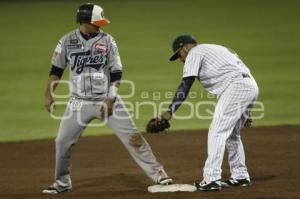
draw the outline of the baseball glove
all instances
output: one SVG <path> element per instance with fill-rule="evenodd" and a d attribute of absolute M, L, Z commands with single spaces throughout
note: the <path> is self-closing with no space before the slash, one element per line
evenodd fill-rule
<path fill-rule="evenodd" d="M 146 132 L 149 133 L 158 133 L 163 132 L 167 129 L 170 128 L 170 124 L 168 120 L 164 119 L 156 118 L 152 118 L 148 123 L 146 126 Z"/>

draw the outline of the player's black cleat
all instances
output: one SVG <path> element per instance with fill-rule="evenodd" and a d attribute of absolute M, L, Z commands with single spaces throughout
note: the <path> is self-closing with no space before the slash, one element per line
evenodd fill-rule
<path fill-rule="evenodd" d="M 232 187 L 236 186 L 240 186 L 245 187 L 251 186 L 252 183 L 251 183 L 250 179 L 244 178 L 246 179 L 237 179 L 229 178 L 228 180 L 222 181 L 221 182 L 221 186 L 224 188 Z"/>
<path fill-rule="evenodd" d="M 209 183 L 206 183 L 204 180 L 200 182 L 199 181 L 195 181 L 194 184 L 194 185 L 198 190 L 203 191 L 220 191 L 222 189 L 221 185 L 221 181 L 217 180 L 219 181 L 213 181 Z"/>
<path fill-rule="evenodd" d="M 166 178 L 161 178 L 158 183 L 160 185 L 171 185 L 173 182 L 172 178 L 168 177 L 164 177 Z"/>

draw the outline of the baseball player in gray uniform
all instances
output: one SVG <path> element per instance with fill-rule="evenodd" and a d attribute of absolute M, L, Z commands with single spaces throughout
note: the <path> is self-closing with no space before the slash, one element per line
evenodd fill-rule
<path fill-rule="evenodd" d="M 172 102 L 167 111 L 161 114 L 161 119 L 170 120 L 173 114 L 179 107 L 186 98 L 193 83 L 196 78 L 200 81 L 202 85 L 208 92 L 216 95 L 218 100 L 212 122 L 209 129 L 208 138 L 208 156 L 203 171 L 203 180 L 200 182 L 195 182 L 195 186 L 201 191 L 219 190 L 223 187 L 238 186 L 249 186 L 251 183 L 245 162 L 245 155 L 243 146 L 240 135 L 240 131 L 243 126 L 250 126 L 252 121 L 250 115 L 250 108 L 257 99 L 258 95 L 258 87 L 250 71 L 236 53 L 224 46 L 211 44 L 198 44 L 193 36 L 189 35 L 181 35 L 175 39 L 172 46 L 174 53 L 170 60 L 172 61 L 179 58 L 184 64 L 182 81 L 177 90 Z M 231 173 L 231 177 L 227 180 L 221 180 L 221 169 L 225 148 L 227 149 L 229 157 L 228 157 Z"/>
<path fill-rule="evenodd" d="M 42 191 L 43 193 L 50 194 L 57 194 L 63 192 L 71 191 L 72 185 L 70 176 L 71 162 L 71 148 L 75 145 L 84 129 L 92 120 L 97 118 L 105 122 L 119 138 L 135 161 L 154 182 L 163 185 L 172 183 L 172 179 L 165 172 L 162 165 L 158 163 L 149 145 L 139 132 L 126 109 L 122 100 L 118 94 L 118 88 L 122 74 L 122 66 L 117 46 L 112 36 L 99 29 L 111 22 L 103 16 L 103 10 L 100 6 L 92 4 L 82 4 L 77 11 L 77 22 L 80 23 L 80 27 L 62 37 L 56 47 L 52 59 L 52 67 L 50 72 L 48 84 L 45 96 L 45 105 L 49 112 L 51 111 L 55 103 L 52 95 L 63 73 L 65 67 L 68 67 L 70 72 L 71 96 L 60 125 L 56 139 L 56 153 L 55 182 L 49 187 Z"/>

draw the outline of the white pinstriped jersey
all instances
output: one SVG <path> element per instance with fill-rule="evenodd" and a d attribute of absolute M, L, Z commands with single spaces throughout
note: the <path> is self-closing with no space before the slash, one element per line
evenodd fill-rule
<path fill-rule="evenodd" d="M 200 44 L 190 50 L 186 59 L 185 64 L 183 70 L 183 77 L 195 76 L 199 78 L 204 88 L 209 92 L 216 95 L 220 95 L 229 85 L 235 77 L 239 76 L 243 73 L 249 74 L 251 77 L 250 71 L 247 67 L 238 56 L 236 53 L 227 48 L 223 46 L 212 44 Z"/>

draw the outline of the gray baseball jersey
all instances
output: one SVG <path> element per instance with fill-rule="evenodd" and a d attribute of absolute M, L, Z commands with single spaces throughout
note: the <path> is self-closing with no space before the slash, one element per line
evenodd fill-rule
<path fill-rule="evenodd" d="M 80 33 L 79 29 L 71 32 L 62 37 L 56 47 L 54 53 L 51 64 L 64 70 L 67 65 L 70 71 L 71 88 L 70 88 L 72 95 L 85 99 L 104 98 L 108 93 L 110 73 L 122 71 L 122 66 L 117 46 L 112 36 L 104 32 L 100 32 L 98 36 L 88 40 L 84 39 Z"/>
<path fill-rule="evenodd" d="M 187 56 L 183 70 L 183 77 L 193 76 L 197 76 L 200 80 L 204 88 L 209 92 L 213 94 L 220 95 L 228 86 L 232 81 L 236 77 L 243 73 L 250 75 L 250 71 L 242 61 L 237 55 L 236 53 L 227 48 L 223 46 L 211 44 L 201 44 L 191 49 Z"/>
<path fill-rule="evenodd" d="M 78 29 L 67 34 L 61 39 L 55 49 L 51 64 L 62 69 L 67 66 L 70 70 L 71 90 L 72 94 L 60 125 L 56 139 L 56 157 L 55 180 L 53 185 L 56 189 L 61 191 L 72 188 L 72 184 L 70 175 L 71 161 L 71 147 L 76 144 L 81 134 L 88 124 L 94 119 L 106 120 L 101 115 L 100 110 L 103 105 L 102 103 L 108 93 L 111 73 L 122 71 L 122 66 L 116 43 L 112 37 L 108 33 L 101 32 L 95 37 L 85 41 Z M 107 118 L 106 123 L 114 132 L 119 138 L 135 161 L 156 184 L 162 179 L 168 177 L 162 165 L 157 161 L 152 151 L 150 146 L 137 129 L 120 96 L 117 96 L 115 101 L 112 115 Z"/>

